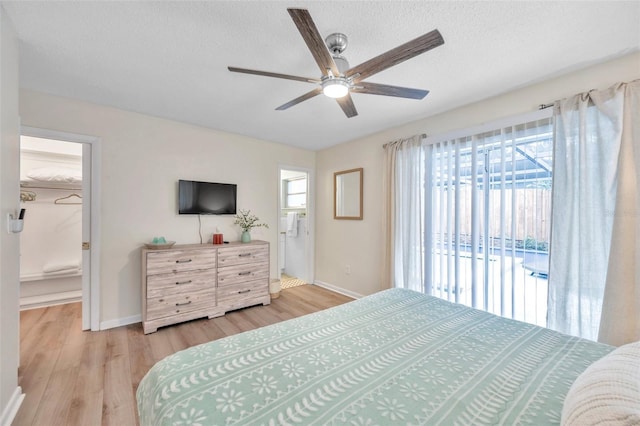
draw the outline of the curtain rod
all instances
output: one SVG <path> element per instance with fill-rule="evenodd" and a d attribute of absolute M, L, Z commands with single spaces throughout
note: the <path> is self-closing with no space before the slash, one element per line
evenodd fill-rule
<path fill-rule="evenodd" d="M 418 135 L 423 139 L 427 138 L 427 134 L 425 133 Z M 392 142 L 389 142 L 382 145 L 383 150 L 387 145 L 390 145 L 388 144 Z"/>
<path fill-rule="evenodd" d="M 554 104 L 552 103 L 550 104 L 541 104 L 538 106 L 538 110 L 541 110 L 549 108 L 554 106 Z"/>

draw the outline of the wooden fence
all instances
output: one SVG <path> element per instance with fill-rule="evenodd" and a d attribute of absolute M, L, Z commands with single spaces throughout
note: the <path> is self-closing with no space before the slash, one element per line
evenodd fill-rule
<path fill-rule="evenodd" d="M 489 239 L 499 239 L 502 233 L 508 240 L 515 239 L 517 248 L 535 248 L 547 251 L 550 234 L 551 204 L 551 190 L 542 188 L 504 189 L 504 201 L 500 190 L 490 190 L 488 199 L 489 207 L 485 211 L 485 196 L 481 190 L 478 194 L 478 203 L 480 235 L 484 235 L 484 229 L 485 223 L 484 212 L 488 210 L 489 227 Z M 456 232 L 453 228 L 454 216 L 451 217 L 451 229 L 447 224 L 448 197 L 454 196 L 452 192 L 442 191 L 437 194 L 434 200 L 433 209 L 435 224 L 434 233 L 443 235 Z M 471 205 L 471 196 L 473 188 L 468 186 L 459 188 L 460 204 L 457 209 L 460 215 L 460 235 L 463 243 L 470 243 L 472 210 Z M 452 198 L 450 211 L 455 212 L 455 200 Z M 512 232 L 512 227 L 515 223 L 515 233 Z"/>

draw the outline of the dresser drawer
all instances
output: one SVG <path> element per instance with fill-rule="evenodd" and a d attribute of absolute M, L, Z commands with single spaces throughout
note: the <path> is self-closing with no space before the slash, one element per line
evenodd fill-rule
<path fill-rule="evenodd" d="M 187 294 L 204 290 L 213 290 L 216 285 L 216 272 L 214 268 L 207 270 L 198 270 L 152 275 L 147 275 L 147 298 L 153 298 L 181 293 Z"/>
<path fill-rule="evenodd" d="M 218 304 L 225 305 L 232 304 L 237 301 L 246 300 L 268 295 L 268 283 L 264 280 L 260 280 L 256 281 L 250 281 L 239 284 L 231 285 L 218 288 L 217 292 Z"/>
<path fill-rule="evenodd" d="M 191 270 L 216 268 L 216 259 L 215 250 L 166 250 L 168 251 L 147 252 L 147 275 L 152 275 L 165 273 L 187 271 Z"/>
<path fill-rule="evenodd" d="M 247 263 L 261 262 L 263 261 L 268 262 L 269 258 L 268 245 L 247 245 L 249 246 L 244 246 L 225 248 L 220 248 L 218 251 L 218 266 L 221 267 L 237 265 Z"/>
<path fill-rule="evenodd" d="M 147 300 L 147 309 L 146 316 L 148 320 L 186 313 L 193 311 L 206 309 L 215 306 L 216 302 L 215 290 L 204 291 L 187 294 L 177 294 L 154 298 Z"/>
<path fill-rule="evenodd" d="M 268 282 L 269 274 L 269 262 L 261 262 L 259 263 L 252 263 L 241 265 L 231 266 L 222 268 L 218 268 L 217 281 L 218 288 L 230 285 L 239 284 L 244 282 L 262 279 Z"/>

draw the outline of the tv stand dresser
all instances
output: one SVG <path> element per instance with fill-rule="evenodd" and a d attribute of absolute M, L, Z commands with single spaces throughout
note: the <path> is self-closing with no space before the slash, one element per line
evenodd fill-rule
<path fill-rule="evenodd" d="M 234 242 L 222 245 L 203 244 L 183 245 L 175 245 L 169 249 L 155 250 L 146 248 L 142 249 L 142 319 L 144 334 L 153 333 L 160 327 L 203 317 L 213 318 L 224 315 L 228 311 L 259 304 L 266 305 L 270 303 L 269 286 L 269 242 L 256 240 L 249 243 Z"/>

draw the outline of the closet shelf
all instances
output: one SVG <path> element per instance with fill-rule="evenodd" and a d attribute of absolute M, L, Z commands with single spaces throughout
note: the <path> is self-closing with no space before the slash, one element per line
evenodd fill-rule
<path fill-rule="evenodd" d="M 51 273 L 40 273 L 24 274 L 20 275 L 20 282 L 37 281 L 47 279 L 52 279 L 73 277 L 82 275 L 82 270 L 74 269 L 76 270 L 71 270 L 67 272 Z"/>
<path fill-rule="evenodd" d="M 82 183 L 78 182 L 46 182 L 42 181 L 22 180 L 20 183 L 21 188 L 26 189 L 52 189 L 67 190 L 82 191 Z"/>

